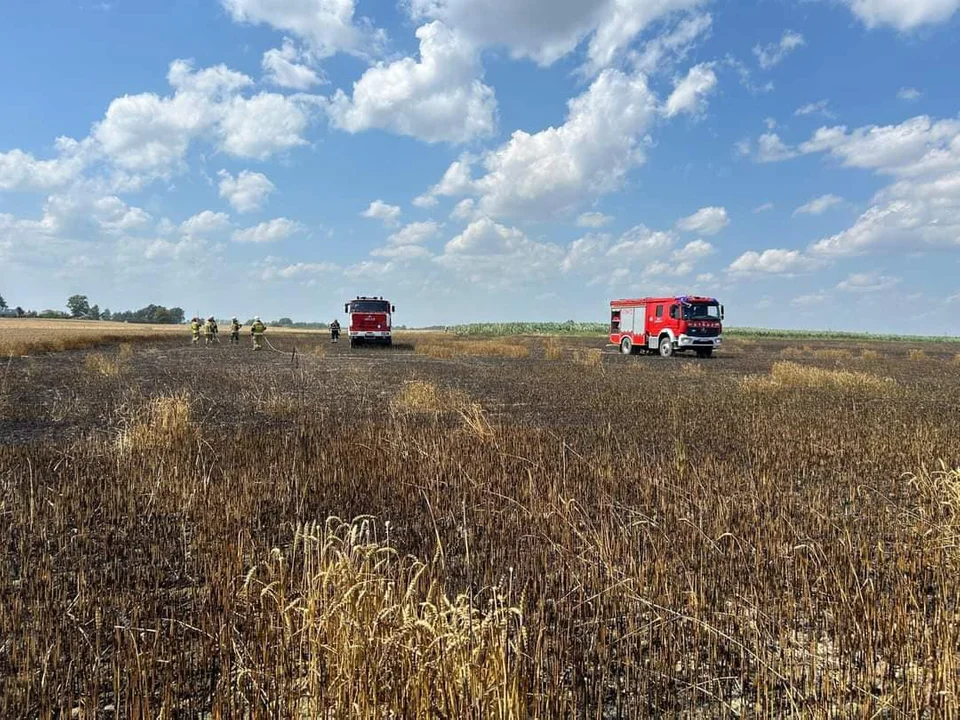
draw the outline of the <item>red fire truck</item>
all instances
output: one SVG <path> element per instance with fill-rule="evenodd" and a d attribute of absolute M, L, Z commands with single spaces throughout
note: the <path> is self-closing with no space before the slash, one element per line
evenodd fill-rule
<path fill-rule="evenodd" d="M 366 343 L 376 343 L 388 346 L 392 345 L 392 314 L 397 308 L 381 297 L 358 296 L 344 305 L 344 310 L 349 316 L 348 334 L 351 348 Z"/>
<path fill-rule="evenodd" d="M 657 352 L 664 357 L 669 357 L 679 351 L 695 351 L 700 358 L 708 358 L 722 344 L 722 323 L 724 316 L 723 306 L 714 298 L 695 296 L 666 297 L 612 300 L 611 305 L 610 343 L 617 345 L 624 354 L 632 354 L 639 351 Z"/>

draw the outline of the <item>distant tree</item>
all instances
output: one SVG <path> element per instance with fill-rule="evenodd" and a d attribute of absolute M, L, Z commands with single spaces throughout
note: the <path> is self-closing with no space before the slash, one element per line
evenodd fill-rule
<path fill-rule="evenodd" d="M 294 324 L 291 318 L 284 317 L 276 320 L 276 325 L 283 327 L 290 327 Z"/>
<path fill-rule="evenodd" d="M 6 302 L 3 298 L 4 297 L 0 296 L 0 310 L 6 310 L 8 306 Z"/>
<path fill-rule="evenodd" d="M 182 324 L 185 320 L 185 312 L 182 308 L 174 307 L 169 309 L 170 322 L 176 324 Z"/>
<path fill-rule="evenodd" d="M 45 319 L 66 319 L 72 317 L 69 314 L 58 310 L 47 309 L 35 314 L 33 316 Z"/>
<path fill-rule="evenodd" d="M 18 306 L 15 309 L 16 315 L 20 318 L 24 317 L 25 313 L 24 309 L 22 307 Z"/>
<path fill-rule="evenodd" d="M 67 306 L 73 318 L 78 318 L 83 317 L 89 314 L 90 308 L 87 296 L 83 295 L 74 295 L 67 299 Z"/>
<path fill-rule="evenodd" d="M 88 317 L 93 320 L 101 320 L 101 315 L 99 307 L 96 303 L 89 309 Z"/>
<path fill-rule="evenodd" d="M 105 308 L 100 315 L 101 319 L 105 321 L 110 321 L 112 318 L 112 314 L 109 308 Z"/>

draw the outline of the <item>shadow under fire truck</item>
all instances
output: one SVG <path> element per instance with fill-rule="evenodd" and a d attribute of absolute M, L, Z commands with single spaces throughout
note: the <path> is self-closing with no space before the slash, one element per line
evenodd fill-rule
<path fill-rule="evenodd" d="M 357 298 L 345 304 L 343 311 L 349 315 L 348 328 L 348 335 L 351 348 L 366 343 L 374 343 L 388 346 L 392 345 L 392 314 L 397 308 L 381 297 L 358 296 Z"/>
<path fill-rule="evenodd" d="M 681 296 L 614 300 L 610 304 L 611 317 L 610 326 L 610 342 L 618 346 L 623 354 L 632 354 L 638 352 L 657 352 L 664 357 L 669 357 L 676 352 L 693 351 L 701 358 L 708 358 L 722 343 L 722 322 L 724 318 L 724 307 L 714 298 L 694 296 Z"/>

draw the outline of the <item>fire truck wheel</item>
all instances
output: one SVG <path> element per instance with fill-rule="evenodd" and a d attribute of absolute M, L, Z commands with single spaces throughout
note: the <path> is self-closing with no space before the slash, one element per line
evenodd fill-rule
<path fill-rule="evenodd" d="M 622 339 L 620 347 L 622 354 L 629 355 L 633 353 L 632 342 L 630 338 L 626 337 Z"/>
<path fill-rule="evenodd" d="M 673 354 L 673 347 L 671 338 L 665 335 L 660 339 L 659 348 L 659 352 L 662 357 L 667 358 L 671 357 Z"/>

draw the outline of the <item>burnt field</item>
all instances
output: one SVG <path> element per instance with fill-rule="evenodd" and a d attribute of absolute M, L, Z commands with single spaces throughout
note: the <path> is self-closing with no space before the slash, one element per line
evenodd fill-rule
<path fill-rule="evenodd" d="M 734 339 L 711 360 L 617 355 L 600 339 L 456 338 L 440 334 L 409 335 L 390 351 L 331 346 L 324 335 L 272 335 L 277 351 L 252 352 L 247 344 L 198 349 L 181 337 L 3 360 L 0 383 L 0 718 L 292 717 L 345 718 L 958 717 L 960 710 L 960 409 L 960 358 L 954 345 Z"/>

